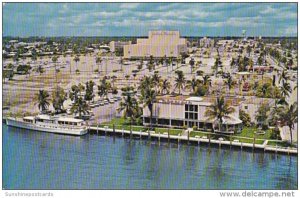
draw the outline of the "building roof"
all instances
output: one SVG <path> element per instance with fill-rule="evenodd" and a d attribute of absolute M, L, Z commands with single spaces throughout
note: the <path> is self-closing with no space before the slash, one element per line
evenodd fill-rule
<path fill-rule="evenodd" d="M 187 101 L 194 101 L 199 102 L 203 101 L 203 98 L 199 97 L 190 97 L 185 100 Z"/>
<path fill-rule="evenodd" d="M 184 95 L 178 95 L 174 96 L 170 95 L 166 95 L 162 96 L 157 96 L 157 102 L 160 103 L 168 103 L 183 104 L 191 102 L 196 102 L 200 104 L 201 105 L 206 105 L 208 106 L 214 103 L 215 102 L 217 97 L 215 96 L 207 96 L 199 97 Z M 241 98 L 228 96 L 224 96 L 227 103 L 232 106 L 236 106 L 240 104 L 241 103 L 243 99 Z M 197 98 L 201 98 L 202 99 L 201 101 L 197 101 Z"/>

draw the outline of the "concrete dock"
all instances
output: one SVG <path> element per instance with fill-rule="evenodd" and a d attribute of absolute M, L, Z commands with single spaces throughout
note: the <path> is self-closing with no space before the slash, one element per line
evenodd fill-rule
<path fill-rule="evenodd" d="M 230 147 L 261 152 L 268 152 L 285 154 L 292 155 L 297 155 L 298 151 L 296 148 L 286 148 L 277 146 L 273 146 L 267 145 L 267 140 L 262 144 L 258 144 L 238 142 L 221 140 L 217 140 L 198 137 L 179 136 L 175 135 L 168 135 L 167 133 L 159 134 L 152 131 L 148 132 L 138 131 L 132 131 L 121 129 L 115 129 L 103 127 L 97 127 L 89 126 L 89 132 L 94 134 L 123 137 L 129 137 L 134 138 L 138 137 L 141 139 L 148 139 L 160 141 L 165 141 L 181 143 L 185 143 L 194 145 L 207 144 L 214 146 L 225 147 Z"/>

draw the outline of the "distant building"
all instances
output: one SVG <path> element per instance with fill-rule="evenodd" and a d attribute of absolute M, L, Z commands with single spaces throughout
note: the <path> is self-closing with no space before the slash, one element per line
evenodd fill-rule
<path fill-rule="evenodd" d="M 125 44 L 126 45 L 131 45 L 131 41 L 112 41 L 109 43 L 110 49 L 111 52 L 115 52 L 115 51 L 119 50 L 123 52 Z"/>
<path fill-rule="evenodd" d="M 187 52 L 187 43 L 186 39 L 180 37 L 179 31 L 150 31 L 149 34 L 149 38 L 145 39 L 137 39 L 137 44 L 125 45 L 124 48 L 124 58 L 141 58 L 153 56 L 154 58 L 171 57 L 179 57 L 181 53 Z"/>
<path fill-rule="evenodd" d="M 208 48 L 214 46 L 214 40 L 206 37 L 205 37 L 199 40 L 199 47 L 206 48 Z"/>

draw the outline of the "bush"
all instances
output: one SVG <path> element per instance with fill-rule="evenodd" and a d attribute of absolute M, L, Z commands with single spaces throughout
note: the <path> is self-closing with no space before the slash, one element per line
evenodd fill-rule
<path fill-rule="evenodd" d="M 262 130 L 268 130 L 268 125 L 267 124 L 263 124 L 262 126 Z"/>
<path fill-rule="evenodd" d="M 97 69 L 95 69 L 94 72 L 97 73 L 100 71 Z"/>
<path fill-rule="evenodd" d="M 201 85 L 197 87 L 195 92 L 194 95 L 199 96 L 203 96 L 207 93 L 208 89 L 208 87 L 207 86 L 203 86 Z"/>
<path fill-rule="evenodd" d="M 242 120 L 243 124 L 248 127 L 251 125 L 251 120 L 250 115 L 243 110 L 240 110 L 239 113 L 239 119 Z"/>
<path fill-rule="evenodd" d="M 78 69 L 75 70 L 76 73 L 80 73 L 80 70 Z"/>
<path fill-rule="evenodd" d="M 280 131 L 278 127 L 274 127 L 276 128 L 272 129 L 270 137 L 272 139 L 281 140 Z"/>
<path fill-rule="evenodd" d="M 197 126 L 193 126 L 193 131 L 195 131 L 199 128 Z"/>

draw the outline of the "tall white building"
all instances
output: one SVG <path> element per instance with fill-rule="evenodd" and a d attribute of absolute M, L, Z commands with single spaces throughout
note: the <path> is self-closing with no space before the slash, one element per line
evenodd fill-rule
<path fill-rule="evenodd" d="M 124 58 L 140 58 L 153 56 L 154 58 L 169 57 L 179 57 L 181 53 L 186 52 L 187 52 L 187 43 L 186 39 L 180 37 L 179 31 L 150 31 L 149 34 L 149 38 L 145 39 L 137 39 L 137 44 L 125 45 L 124 48 Z"/>

